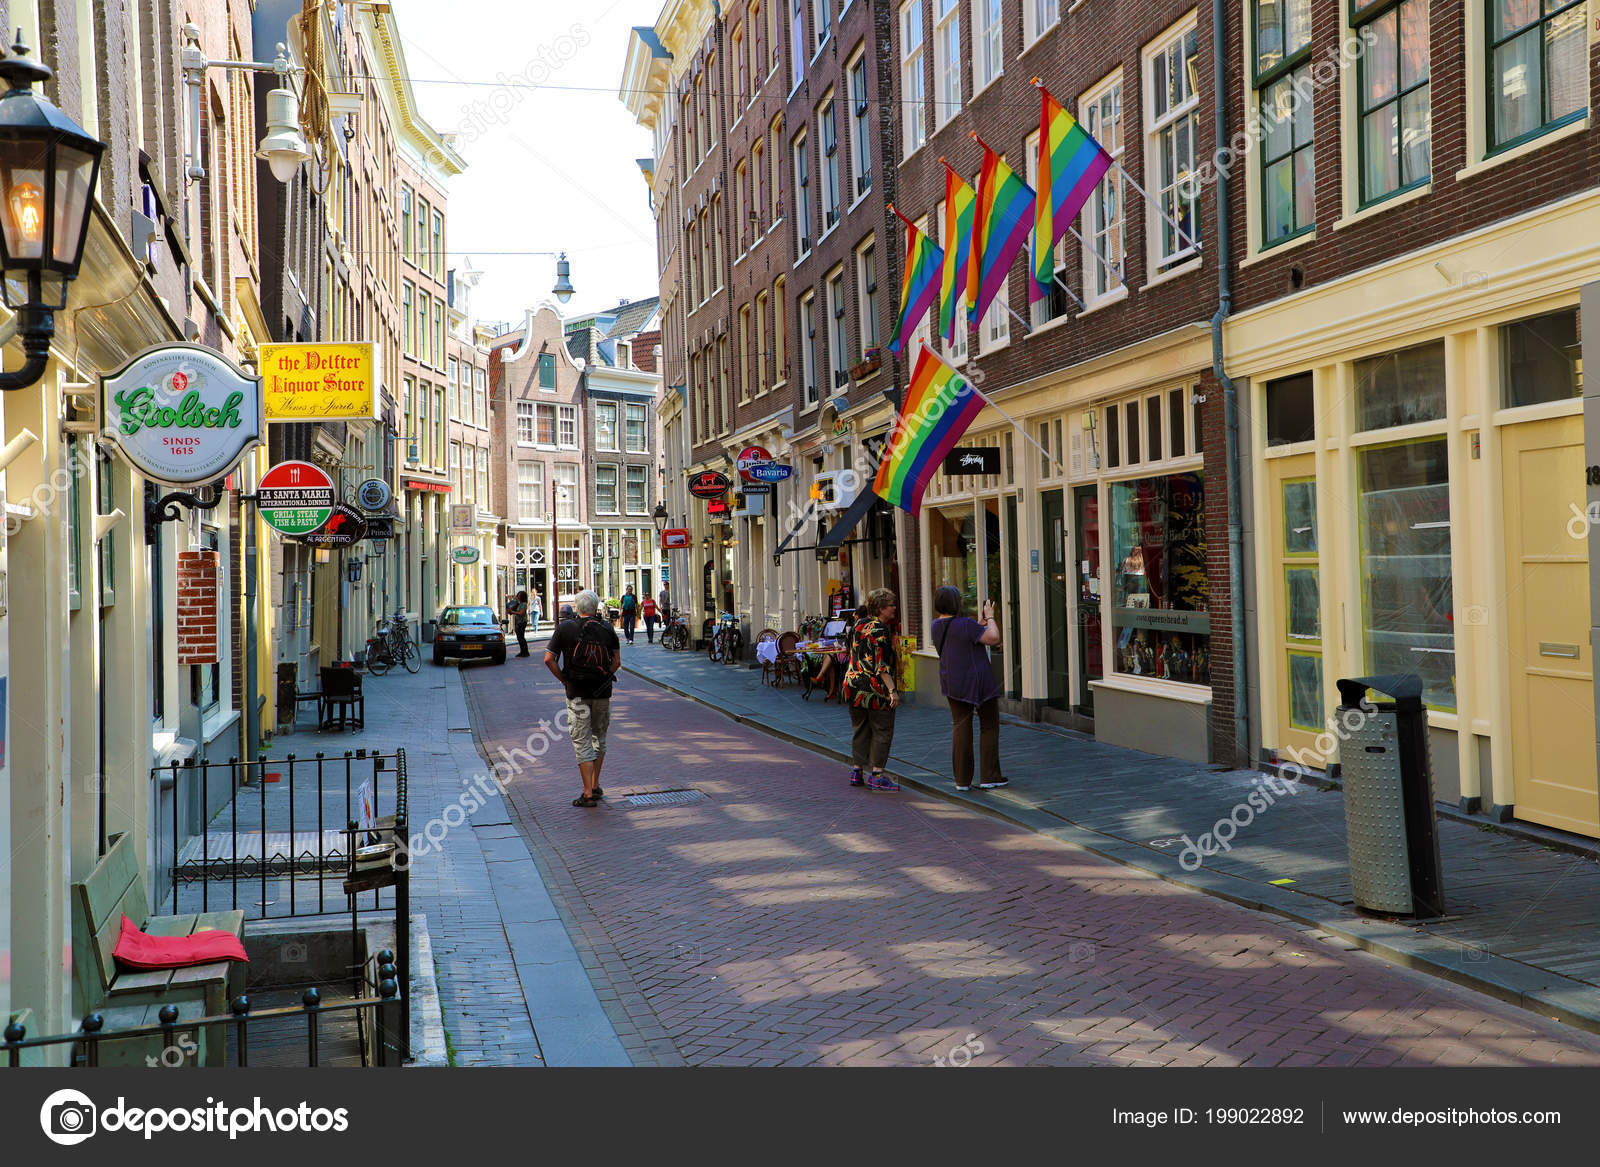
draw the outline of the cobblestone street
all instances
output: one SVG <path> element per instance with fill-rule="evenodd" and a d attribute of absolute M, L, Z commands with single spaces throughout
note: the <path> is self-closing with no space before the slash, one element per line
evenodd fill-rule
<path fill-rule="evenodd" d="M 1600 1065 L 1600 1038 L 1389 964 L 1338 941 L 1193 892 L 954 804 L 912 793 L 886 794 L 848 788 L 842 766 L 625 673 L 618 682 L 601 807 L 586 811 L 569 805 L 579 786 L 569 746 L 559 737 L 512 781 L 506 798 L 624 1049 L 636 1064 L 753 1065 L 1213 1065 Z M 560 710 L 562 693 L 536 656 L 461 674 L 481 751 L 492 761 L 525 746 L 530 731 Z M 692 789 L 691 800 L 630 806 L 630 793 Z"/>

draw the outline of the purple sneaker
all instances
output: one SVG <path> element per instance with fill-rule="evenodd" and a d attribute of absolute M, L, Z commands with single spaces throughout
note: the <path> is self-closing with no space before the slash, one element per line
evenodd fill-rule
<path fill-rule="evenodd" d="M 861 770 L 858 766 L 851 770 L 849 785 L 853 787 L 864 787 L 866 784 Z"/>
<path fill-rule="evenodd" d="M 883 773 L 875 773 L 867 780 L 866 785 L 869 790 L 889 792 L 896 792 L 901 790 L 901 786 Z"/>

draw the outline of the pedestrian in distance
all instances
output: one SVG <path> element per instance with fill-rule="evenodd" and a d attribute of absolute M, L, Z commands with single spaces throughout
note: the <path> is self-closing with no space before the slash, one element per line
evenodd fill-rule
<path fill-rule="evenodd" d="M 525 590 L 520 592 L 506 605 L 519 645 L 518 657 L 526 657 L 530 655 L 526 639 L 528 624 L 528 594 Z"/>
<path fill-rule="evenodd" d="M 542 618 L 542 598 L 535 592 L 529 599 L 529 613 L 530 635 L 536 638 Z"/>
<path fill-rule="evenodd" d="M 647 642 L 653 644 L 654 629 L 658 619 L 658 613 L 656 601 L 648 595 L 643 598 L 640 609 L 647 633 Z"/>
<path fill-rule="evenodd" d="M 625 592 L 620 602 L 621 620 L 627 643 L 631 645 L 634 643 L 634 634 L 639 614 L 639 602 L 632 585 L 627 585 Z"/>
<path fill-rule="evenodd" d="M 858 610 L 847 640 L 848 661 L 843 680 L 843 690 L 849 709 L 852 726 L 850 785 L 889 793 L 902 788 L 884 773 L 893 739 L 895 711 L 900 701 L 892 630 L 898 615 L 897 596 L 889 589 L 877 589 L 869 594 L 864 605 Z"/>
<path fill-rule="evenodd" d="M 575 598 L 575 617 L 560 624 L 550 638 L 544 658 L 547 669 L 563 683 L 570 721 L 570 730 L 584 791 L 571 804 L 576 807 L 595 807 L 605 795 L 600 783 L 605 753 L 614 680 L 621 664 L 620 644 L 615 630 L 598 616 L 600 601 L 596 593 L 586 589 Z"/>
<path fill-rule="evenodd" d="M 993 600 L 985 601 L 976 620 L 962 613 L 962 594 L 956 587 L 947 585 L 936 589 L 933 600 L 934 615 L 931 638 L 938 655 L 941 690 L 952 713 L 952 765 L 956 791 L 970 792 L 974 776 L 972 720 L 978 719 L 980 736 L 978 785 L 980 789 L 995 789 L 1009 784 L 1001 772 L 999 753 L 999 700 L 1001 689 L 995 677 L 987 649 L 1002 643 Z"/>

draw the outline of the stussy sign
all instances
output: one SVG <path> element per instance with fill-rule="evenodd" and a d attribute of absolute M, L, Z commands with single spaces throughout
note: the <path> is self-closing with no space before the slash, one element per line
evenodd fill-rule
<path fill-rule="evenodd" d="M 118 372 L 102 379 L 100 394 L 101 434 L 139 474 L 162 483 L 179 486 L 210 483 L 232 471 L 245 451 L 260 443 L 263 429 L 261 381 L 244 373 L 219 353 L 198 345 L 176 344 L 147 350 Z"/>

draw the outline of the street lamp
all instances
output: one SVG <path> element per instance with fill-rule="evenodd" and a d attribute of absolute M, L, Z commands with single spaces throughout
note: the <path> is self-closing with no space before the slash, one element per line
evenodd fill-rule
<path fill-rule="evenodd" d="M 557 279 L 553 292 L 559 302 L 564 305 L 572 299 L 575 291 L 570 279 L 570 265 L 565 252 L 559 254 L 556 267 Z"/>
<path fill-rule="evenodd" d="M 659 534 L 664 531 L 669 520 L 668 510 L 663 502 L 657 504 L 652 513 L 654 524 Z"/>
<path fill-rule="evenodd" d="M 186 150 L 186 176 L 192 180 L 206 177 L 204 162 L 200 155 L 200 128 L 201 96 L 206 70 L 212 68 L 276 74 L 278 85 L 267 95 L 267 132 L 260 143 L 256 157 L 268 162 L 274 178 L 285 185 L 292 180 L 302 163 L 312 160 L 313 156 L 299 126 L 299 98 L 288 82 L 291 74 L 305 72 L 305 67 L 291 64 L 287 56 L 287 46 L 280 41 L 276 46 L 276 57 L 272 63 L 231 60 L 212 60 L 206 57 L 200 45 L 199 25 L 190 23 L 183 26 L 184 45 L 180 58 L 185 84 L 188 88 L 189 134 Z"/>
<path fill-rule="evenodd" d="M 55 311 L 65 308 L 68 283 L 76 278 L 81 263 L 100 160 L 105 147 L 31 86 L 54 75 L 49 67 L 30 59 L 19 31 L 10 56 L 0 61 L 0 80 L 7 85 L 0 102 L 0 297 L 16 315 L 26 359 L 21 369 L 0 375 L 0 390 L 23 389 L 37 382 L 47 368 Z"/>

